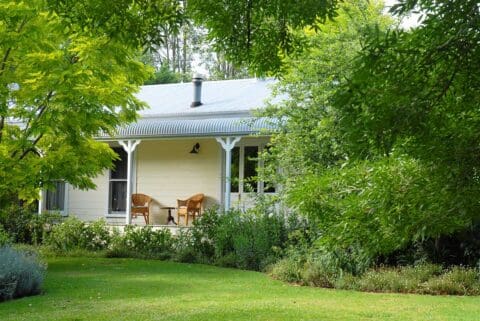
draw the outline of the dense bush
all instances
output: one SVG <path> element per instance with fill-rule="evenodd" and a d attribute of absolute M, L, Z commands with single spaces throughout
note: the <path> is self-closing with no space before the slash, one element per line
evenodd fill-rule
<path fill-rule="evenodd" d="M 199 234 L 194 234 L 192 229 L 179 230 L 181 231 L 173 238 L 173 255 L 172 257 L 174 261 L 186 263 L 211 263 L 211 256 L 210 254 L 212 249 L 211 245 L 206 239 L 202 240 Z"/>
<path fill-rule="evenodd" d="M 326 171 L 319 175 L 313 175 L 299 181 L 296 187 L 289 192 L 290 204 L 309 217 L 312 223 L 316 224 L 323 236 L 318 241 L 330 249 L 339 247 L 347 250 L 358 247 L 368 260 L 374 260 L 380 255 L 386 256 L 404 248 L 415 242 L 421 242 L 429 237 L 435 239 L 443 235 L 448 235 L 472 225 L 471 212 L 478 213 L 478 204 L 474 197 L 467 203 L 463 202 L 469 190 L 463 191 L 460 198 L 457 189 L 448 186 L 448 173 L 434 164 L 427 164 L 403 155 L 391 155 L 391 157 L 375 161 L 365 161 L 353 162 L 341 168 Z"/>
<path fill-rule="evenodd" d="M 0 301 L 7 300 L 24 296 L 33 295 L 40 293 L 45 274 L 46 266 L 39 262 L 37 255 L 31 251 L 26 252 L 13 249 L 14 248 L 3 246 L 5 247 L 0 247 Z"/>
<path fill-rule="evenodd" d="M 480 221 L 472 225 L 448 235 L 442 235 L 436 238 L 427 238 L 421 241 L 413 242 L 404 248 L 387 256 L 378 258 L 377 262 L 381 264 L 394 265 L 401 265 L 414 264 L 418 262 L 430 262 L 449 266 L 452 265 L 464 265 L 474 267 L 480 260 Z"/>
<path fill-rule="evenodd" d="M 173 243 L 172 236 L 169 230 L 165 229 L 153 230 L 151 226 L 138 227 L 129 225 L 125 227 L 123 234 L 116 234 L 113 240 L 113 243 L 108 252 L 107 255 L 111 257 L 139 257 L 165 259 L 172 257 Z"/>
<path fill-rule="evenodd" d="M 4 229 L 2 225 L 0 225 L 0 247 L 2 247 L 10 243 L 11 241 L 11 239 L 7 232 Z"/>
<path fill-rule="evenodd" d="M 62 251 L 70 251 L 76 249 L 93 250 L 102 250 L 107 248 L 111 242 L 112 237 L 104 219 L 88 224 L 74 217 L 70 217 L 61 223 L 53 226 L 51 232 L 44 243 L 55 250 Z"/>
<path fill-rule="evenodd" d="M 220 266 L 235 267 L 244 269 L 261 270 L 278 259 L 281 251 L 286 245 L 290 228 L 288 222 L 283 215 L 275 214 L 262 214 L 251 211 L 246 213 L 233 210 L 223 213 L 213 210 L 209 210 L 196 220 L 191 232 L 190 252 L 196 253 L 197 261 L 212 262 Z"/>
<path fill-rule="evenodd" d="M 41 244 L 53 225 L 61 221 L 62 217 L 57 213 L 43 213 L 40 215 L 33 211 L 31 207 L 14 206 L 10 206 L 0 210 L 0 223 L 11 237 L 13 242 L 17 243 L 34 244 Z"/>

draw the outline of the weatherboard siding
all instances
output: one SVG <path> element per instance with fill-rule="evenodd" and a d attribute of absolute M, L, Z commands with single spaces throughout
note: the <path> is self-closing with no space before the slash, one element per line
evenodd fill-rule
<path fill-rule="evenodd" d="M 96 189 L 88 190 L 82 190 L 76 189 L 71 186 L 68 189 L 68 210 L 69 214 L 72 214 L 85 221 L 92 221 L 104 217 L 108 210 L 107 206 L 108 188 L 108 171 L 106 171 L 98 176 L 92 181 L 96 184 Z"/>

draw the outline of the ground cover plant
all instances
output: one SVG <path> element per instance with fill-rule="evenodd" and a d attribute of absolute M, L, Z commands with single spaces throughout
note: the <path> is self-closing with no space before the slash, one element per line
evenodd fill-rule
<path fill-rule="evenodd" d="M 455 321 L 477 320 L 480 312 L 480 299 L 476 297 L 450 297 L 389 294 L 376 294 L 292 286 L 272 279 L 261 273 L 228 269 L 202 265 L 182 264 L 152 260 L 123 259 L 63 258 L 52 258 L 48 260 L 49 270 L 45 283 L 44 295 L 4 302 L 0 306 L 0 317 L 1 321 L 44 320 L 90 320 L 94 321 L 107 320 L 206 320 L 210 321 L 221 320 L 340 320 L 344 321 L 375 320 L 408 321 L 412 320 Z"/>
<path fill-rule="evenodd" d="M 416 266 L 390 267 L 370 268 L 362 274 L 356 275 L 343 271 L 329 258 L 323 258 L 323 260 L 308 260 L 304 262 L 300 262 L 287 257 L 274 265 L 269 273 L 273 277 L 288 282 L 299 284 L 330 288 L 354 290 L 369 292 L 382 292 L 411 293 L 435 295 L 480 295 L 480 273 L 479 269 L 457 266 L 446 268 L 433 264 L 420 264 Z"/>

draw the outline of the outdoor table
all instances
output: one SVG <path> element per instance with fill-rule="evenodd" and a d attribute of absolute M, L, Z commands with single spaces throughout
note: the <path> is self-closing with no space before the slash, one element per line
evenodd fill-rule
<path fill-rule="evenodd" d="M 165 207 L 161 207 L 161 209 L 165 209 L 168 210 L 167 226 L 170 223 L 172 223 L 176 225 L 177 225 L 177 224 L 174 219 L 174 218 L 171 213 L 171 211 L 176 209 L 176 207 L 167 206 Z"/>

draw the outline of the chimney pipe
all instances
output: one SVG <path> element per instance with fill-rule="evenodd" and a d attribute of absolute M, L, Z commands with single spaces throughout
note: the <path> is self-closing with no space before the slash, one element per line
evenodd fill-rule
<path fill-rule="evenodd" d="M 193 100 L 190 106 L 192 108 L 198 107 L 198 106 L 202 105 L 201 98 L 202 81 L 203 79 L 202 75 L 198 74 L 194 74 L 192 79 L 193 87 Z"/>

